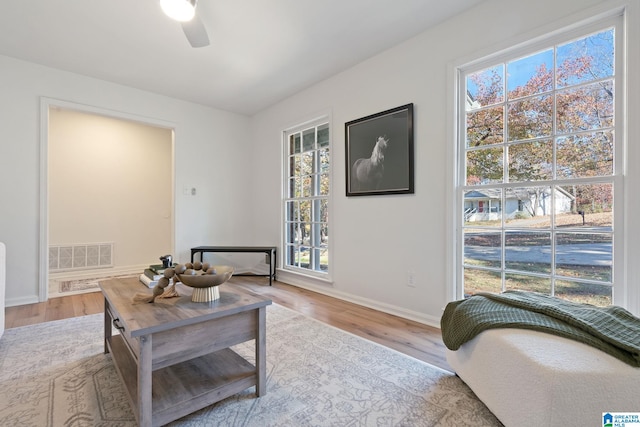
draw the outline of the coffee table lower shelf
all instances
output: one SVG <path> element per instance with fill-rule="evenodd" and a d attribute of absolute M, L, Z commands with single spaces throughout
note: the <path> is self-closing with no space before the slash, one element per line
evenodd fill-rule
<path fill-rule="evenodd" d="M 152 372 L 152 425 L 157 426 L 166 424 L 256 385 L 257 379 L 256 367 L 229 348 L 156 370 Z M 107 342 L 117 371 L 127 389 L 131 404 L 137 418 L 139 417 L 138 396 L 138 363 L 121 335 L 113 335 Z"/>

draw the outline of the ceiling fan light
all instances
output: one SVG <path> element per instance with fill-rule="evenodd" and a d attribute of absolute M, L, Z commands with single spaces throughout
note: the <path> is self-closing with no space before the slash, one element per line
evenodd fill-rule
<path fill-rule="evenodd" d="M 195 15 L 195 8 L 196 0 L 160 0 L 160 4 L 163 11 L 166 15 L 175 20 L 182 22 L 190 21 Z"/>

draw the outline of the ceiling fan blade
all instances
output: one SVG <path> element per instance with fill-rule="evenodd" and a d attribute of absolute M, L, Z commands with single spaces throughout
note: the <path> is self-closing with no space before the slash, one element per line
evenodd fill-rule
<path fill-rule="evenodd" d="M 197 15 L 190 21 L 181 23 L 184 33 L 192 47 L 196 48 L 208 46 L 210 43 L 208 35 L 205 26 Z"/>

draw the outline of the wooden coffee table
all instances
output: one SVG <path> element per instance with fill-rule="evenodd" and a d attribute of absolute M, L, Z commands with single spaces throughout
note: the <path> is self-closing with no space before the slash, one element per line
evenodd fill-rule
<path fill-rule="evenodd" d="M 266 306 L 271 304 L 271 300 L 234 288 L 232 284 L 221 285 L 219 300 L 207 303 L 191 302 L 190 288 L 184 287 L 178 288 L 182 297 L 158 300 L 154 303 L 131 304 L 136 293 L 152 293 L 136 279 L 113 279 L 99 283 L 105 299 L 105 353 L 111 353 L 116 369 L 128 392 L 133 411 L 140 426 L 156 426 L 163 425 L 254 386 L 258 397 L 266 394 Z M 255 339 L 255 365 L 246 360 L 228 347 Z M 119 329 L 120 334 L 112 334 L 113 326 Z"/>

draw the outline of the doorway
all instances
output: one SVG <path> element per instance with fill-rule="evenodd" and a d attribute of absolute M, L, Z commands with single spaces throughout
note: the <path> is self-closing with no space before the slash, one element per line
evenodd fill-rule
<path fill-rule="evenodd" d="M 144 119 L 124 113 L 117 113 L 58 101 L 46 100 L 43 104 L 43 131 L 41 173 L 41 207 L 41 227 L 40 300 L 44 301 L 50 296 L 82 292 L 82 287 L 69 287 L 69 283 L 80 283 L 85 279 L 102 278 L 140 273 L 161 255 L 172 252 L 174 247 L 174 180 L 173 165 L 174 127 L 167 123 Z"/>

